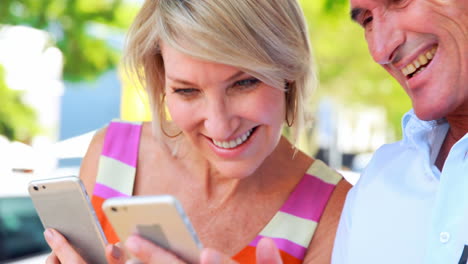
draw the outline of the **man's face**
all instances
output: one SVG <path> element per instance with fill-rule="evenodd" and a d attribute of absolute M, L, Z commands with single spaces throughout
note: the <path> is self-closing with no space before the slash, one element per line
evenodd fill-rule
<path fill-rule="evenodd" d="M 392 76 L 398 80 L 410 97 L 417 116 L 424 120 L 438 119 L 457 112 L 466 111 L 468 104 L 468 0 L 350 0 L 352 18 L 364 28 L 369 50 L 375 61 L 383 66 Z"/>

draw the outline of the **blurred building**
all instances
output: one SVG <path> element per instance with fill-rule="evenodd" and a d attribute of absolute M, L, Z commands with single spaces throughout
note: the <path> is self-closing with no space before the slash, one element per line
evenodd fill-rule
<path fill-rule="evenodd" d="M 53 171 L 58 167 L 72 166 L 78 168 L 91 137 L 87 132 L 93 131 L 102 127 L 111 120 L 120 117 L 120 94 L 121 86 L 116 70 L 110 70 L 93 81 L 71 82 L 62 81 L 62 74 L 64 59 L 60 50 L 55 45 L 50 35 L 44 31 L 25 26 L 4 26 L 0 27 L 0 64 L 4 67 L 7 86 L 12 89 L 22 91 L 23 101 L 34 109 L 37 115 L 41 132 L 32 138 L 32 149 L 26 150 L 27 146 L 15 147 L 15 151 L 8 153 L 3 152 L 21 144 L 13 144 L 9 145 L 3 140 L 4 149 L 0 149 L 0 156 L 9 158 L 4 160 L 2 167 L 24 169 L 29 170 L 34 168 L 35 172 L 43 174 Z M 84 140 L 67 141 L 67 149 L 54 143 L 85 134 Z M 70 142 L 80 142 L 77 144 L 70 144 Z"/>
<path fill-rule="evenodd" d="M 386 120 L 386 110 L 382 107 L 375 107 L 355 105 L 351 107 L 335 103 L 331 98 L 323 98 L 320 103 L 317 112 L 317 124 L 316 128 L 317 142 L 319 149 L 316 157 L 323 160 L 333 168 L 342 169 L 348 169 L 359 172 L 365 167 L 373 152 L 382 145 L 394 139 L 393 135 Z"/>

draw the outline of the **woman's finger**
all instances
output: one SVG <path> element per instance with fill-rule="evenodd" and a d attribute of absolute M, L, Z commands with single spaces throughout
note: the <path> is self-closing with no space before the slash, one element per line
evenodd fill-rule
<path fill-rule="evenodd" d="M 48 264 L 60 264 L 60 262 L 54 253 L 52 252 L 47 258 L 45 263 Z"/>
<path fill-rule="evenodd" d="M 81 264 L 79 263 L 85 264 L 85 261 L 81 257 L 61 234 L 52 228 L 47 228 L 44 233 L 45 238 L 48 244 L 59 261 L 59 263 L 68 263 Z"/>
<path fill-rule="evenodd" d="M 238 264 L 228 256 L 221 253 L 215 250 L 210 248 L 205 248 L 207 249 L 203 249 L 202 254 L 201 252 L 200 263 L 203 264 Z"/>
<path fill-rule="evenodd" d="M 142 262 L 146 264 L 156 264 L 160 263 L 165 264 L 167 263 L 176 264 L 186 263 L 170 252 L 157 246 L 157 245 L 136 235 L 132 235 L 126 240 L 125 246 L 128 250 L 130 254 L 134 256 Z"/>
<path fill-rule="evenodd" d="M 125 263 L 125 255 L 123 249 L 116 245 L 110 244 L 106 246 L 105 252 L 108 263 L 109 264 L 121 264 Z"/>
<path fill-rule="evenodd" d="M 257 245 L 256 254 L 256 263 L 261 264 L 282 264 L 282 260 L 278 249 L 275 244 L 273 240 L 269 238 L 262 238 Z"/>

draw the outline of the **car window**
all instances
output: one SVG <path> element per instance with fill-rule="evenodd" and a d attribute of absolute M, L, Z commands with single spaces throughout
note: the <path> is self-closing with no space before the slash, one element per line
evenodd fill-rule
<path fill-rule="evenodd" d="M 44 229 L 37 215 L 30 197 L 0 197 L 0 262 L 34 255 L 50 251 L 50 250 L 44 239 L 43 234 Z"/>

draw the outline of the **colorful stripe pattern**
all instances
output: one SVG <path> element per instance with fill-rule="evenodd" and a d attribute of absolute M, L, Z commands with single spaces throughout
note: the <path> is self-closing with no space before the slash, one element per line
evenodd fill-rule
<path fill-rule="evenodd" d="M 342 179 L 341 175 L 327 167 L 322 161 L 316 160 L 312 165 L 281 208 L 260 233 L 249 245 L 232 258 L 240 263 L 255 263 L 255 249 L 259 241 L 263 237 L 268 237 L 273 239 L 279 249 L 284 263 L 302 263 L 309 245 L 321 216 L 336 184 Z"/>
<path fill-rule="evenodd" d="M 100 157 L 97 177 L 91 201 L 109 243 L 117 243 L 119 239 L 105 215 L 102 209 L 102 205 L 106 199 L 113 197 L 130 196 L 132 195 L 138 157 L 139 141 L 142 127 L 141 123 L 131 123 L 116 121 L 112 121 L 107 128 L 102 152 Z"/>
<path fill-rule="evenodd" d="M 255 249 L 261 237 L 269 237 L 273 239 L 279 249 L 284 263 L 302 263 L 308 247 L 321 216 L 335 186 L 341 179 L 340 175 L 326 166 L 323 162 L 316 160 L 290 195 L 282 207 L 251 243 L 232 258 L 241 263 L 255 263 Z M 131 123 L 119 121 L 114 121 L 108 126 L 102 154 L 100 159 L 97 180 L 93 195 L 92 202 L 105 233 L 110 243 L 115 243 L 120 241 L 103 213 L 101 207 L 104 200 L 111 197 L 126 196 L 132 196 L 138 155 L 138 150 L 141 132 L 141 123 Z"/>

